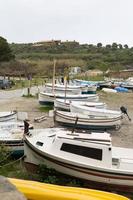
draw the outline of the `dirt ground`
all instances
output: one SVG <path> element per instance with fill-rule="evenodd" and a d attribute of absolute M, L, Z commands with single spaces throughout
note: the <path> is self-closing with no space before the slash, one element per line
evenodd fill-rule
<path fill-rule="evenodd" d="M 132 120 L 130 122 L 126 116 L 124 117 L 121 129 L 117 131 L 114 131 L 110 132 L 112 136 L 113 145 L 118 146 L 124 147 L 133 148 L 133 93 L 117 93 L 113 94 L 109 93 L 98 92 L 100 101 L 103 102 L 107 103 L 108 108 L 113 109 L 119 110 L 121 106 L 125 106 L 128 110 L 129 115 Z M 31 123 L 34 125 L 34 128 L 40 128 L 53 127 L 54 125 L 52 117 L 49 117 L 48 113 L 42 112 L 38 110 L 40 106 L 37 99 L 33 98 L 19 97 L 15 98 L 12 98 L 8 100 L 4 101 L 0 101 L 0 110 L 3 111 L 7 111 L 14 110 L 23 111 L 27 112 Z M 42 115 L 46 115 L 46 120 L 45 120 L 40 123 L 36 123 L 34 122 L 34 118 L 42 116 Z"/>

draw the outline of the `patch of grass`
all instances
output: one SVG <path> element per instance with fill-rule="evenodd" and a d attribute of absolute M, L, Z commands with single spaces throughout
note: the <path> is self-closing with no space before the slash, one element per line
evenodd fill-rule
<path fill-rule="evenodd" d="M 24 166 L 23 167 L 22 161 L 18 160 L 19 161 L 14 162 L 14 159 L 10 159 L 8 165 L 3 165 L 3 167 L 0 167 L 0 175 L 11 178 L 25 179 L 28 180 L 39 180 L 39 175 L 37 174 L 33 174 L 27 171 Z"/>
<path fill-rule="evenodd" d="M 53 169 L 49 168 L 48 167 L 44 165 L 40 165 L 38 169 L 38 174 L 40 177 L 40 181 L 42 182 L 54 184 L 63 185 L 72 186 L 79 187 L 83 187 L 84 185 L 83 181 L 76 178 L 74 178 L 70 176 L 60 173 Z"/>
<path fill-rule="evenodd" d="M 43 106 L 39 107 L 39 111 L 44 112 L 48 112 L 49 110 L 53 110 L 53 105 L 48 105 L 50 106 Z"/>
<path fill-rule="evenodd" d="M 75 76 L 75 78 L 88 81 L 103 81 L 104 80 L 104 76 L 103 75 L 89 76 L 88 75 L 82 76 L 84 75 L 80 76 L 82 75 L 79 75 Z"/>
<path fill-rule="evenodd" d="M 23 88 L 26 88 L 30 86 L 30 87 L 35 86 L 43 85 L 42 86 L 44 85 L 46 81 L 42 78 L 36 77 L 38 78 L 34 78 L 31 80 L 30 81 L 25 78 L 24 78 L 20 80 L 21 79 L 17 80 L 13 80 L 15 84 L 13 85 L 15 86 L 11 86 L 13 87 L 9 89 L 11 90 Z"/>
<path fill-rule="evenodd" d="M 31 98 L 36 98 L 36 96 L 31 94 L 26 94 L 28 95 L 22 95 L 22 97 Z"/>
<path fill-rule="evenodd" d="M 29 172 L 24 168 L 22 161 L 18 161 L 12 164 L 7 166 L 2 166 L 4 167 L 0 168 L 0 174 L 7 177 L 12 178 L 16 178 L 21 179 L 38 181 L 46 183 L 61 185 L 63 186 L 78 187 L 86 188 L 87 186 L 85 182 L 84 181 L 77 178 L 74 178 L 70 176 L 60 173 L 53 169 L 49 168 L 48 167 L 44 165 L 40 165 L 36 174 Z M 132 195 L 125 193 L 116 193 L 122 195 L 131 199 L 132 199 Z M 9 162 L 12 162 L 12 160 L 9 160 Z"/>

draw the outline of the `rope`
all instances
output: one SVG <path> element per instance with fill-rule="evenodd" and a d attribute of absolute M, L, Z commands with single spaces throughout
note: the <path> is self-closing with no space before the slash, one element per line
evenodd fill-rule
<path fill-rule="evenodd" d="M 6 146 L 6 143 L 1 144 L 1 147 L 3 146 L 5 149 L 6 150 L 6 155 L 4 159 L 0 161 L 0 164 L 2 163 L 5 161 L 13 154 L 13 150 L 11 151 L 11 150 L 9 150 L 10 149 L 10 147 Z M 21 144 L 21 141 L 18 144 Z M 0 167 L 2 167 L 3 165 L 1 166 L 1 164 Z M 1 150 L 2 151 L 2 149 Z M 8 148 L 9 148 L 9 149 Z"/>
<path fill-rule="evenodd" d="M 23 156 L 16 160 L 4 165 L 0 166 L 0 168 L 1 168 L 12 165 L 13 164 L 17 162 L 22 160 L 25 156 L 24 154 Z"/>
<path fill-rule="evenodd" d="M 10 156 L 11 156 L 12 152 L 8 152 L 10 153 L 7 153 L 7 155 L 4 159 L 0 161 L 0 164 L 7 160 Z"/>

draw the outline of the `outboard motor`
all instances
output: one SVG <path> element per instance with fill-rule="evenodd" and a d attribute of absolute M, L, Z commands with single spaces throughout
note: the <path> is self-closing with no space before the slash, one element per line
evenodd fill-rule
<path fill-rule="evenodd" d="M 127 116 L 129 120 L 130 122 L 131 120 L 131 119 L 128 114 L 127 112 L 127 108 L 123 106 L 121 106 L 120 109 L 123 114 L 127 115 Z"/>

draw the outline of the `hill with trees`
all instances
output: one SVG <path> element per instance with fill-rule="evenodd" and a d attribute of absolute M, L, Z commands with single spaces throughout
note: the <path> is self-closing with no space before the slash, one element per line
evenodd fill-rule
<path fill-rule="evenodd" d="M 32 44 L 33 43 L 27 44 L 10 44 L 10 46 L 17 59 L 27 59 L 36 61 L 37 60 L 50 60 L 54 59 L 61 60 L 78 60 L 83 61 L 82 64 L 85 64 L 85 69 L 98 69 L 96 68 L 103 70 L 107 69 L 126 68 L 133 67 L 133 47 L 129 48 L 127 44 L 123 45 L 115 43 L 111 44 L 112 45 L 108 44 L 104 47 L 101 42 L 96 45 L 90 44 L 79 44 L 79 43 L 75 41 L 71 42 L 72 41 L 61 42 L 47 41 L 45 42 L 36 43 Z"/>
<path fill-rule="evenodd" d="M 100 42 L 96 45 L 90 44 L 80 44 L 75 41 L 68 41 L 62 42 L 61 40 L 57 40 L 43 41 L 34 43 L 18 44 L 15 43 L 9 44 L 9 50 L 5 44 L 5 48 L 1 49 L 1 44 L 2 38 L 0 44 L 0 52 L 5 52 L 7 57 L 6 61 L 9 61 L 8 58 L 14 58 L 15 54 L 15 60 L 8 63 L 8 69 L 14 69 L 14 73 L 19 73 L 24 74 L 31 73 L 33 74 L 51 76 L 52 74 L 53 60 L 56 59 L 57 63 L 56 73 L 64 73 L 65 69 L 70 67 L 79 66 L 81 67 L 82 71 L 86 71 L 90 69 L 99 69 L 103 71 L 109 70 L 118 71 L 124 69 L 133 69 L 133 47 L 129 48 L 127 44 L 123 45 L 115 43 L 109 44 L 103 46 Z"/>

